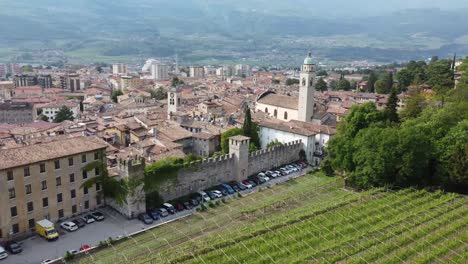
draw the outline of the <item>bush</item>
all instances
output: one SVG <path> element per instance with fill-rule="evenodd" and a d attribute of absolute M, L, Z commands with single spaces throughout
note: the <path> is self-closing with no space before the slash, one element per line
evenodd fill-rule
<path fill-rule="evenodd" d="M 222 203 L 218 200 L 215 202 L 216 206 L 220 206 L 221 204 Z"/>
<path fill-rule="evenodd" d="M 207 208 L 205 204 L 203 203 L 201 203 L 200 210 L 200 211 L 204 211 L 208 209 Z"/>
<path fill-rule="evenodd" d="M 211 200 L 208 204 L 208 205 L 210 208 L 214 208 L 215 206 L 215 205 Z"/>
<path fill-rule="evenodd" d="M 67 261 L 68 261 L 72 260 L 75 256 L 74 254 L 69 251 L 66 251 L 64 256 L 64 260 Z"/>
<path fill-rule="evenodd" d="M 243 197 L 241 193 L 239 191 L 237 194 L 237 197 L 241 198 L 242 197 Z"/>

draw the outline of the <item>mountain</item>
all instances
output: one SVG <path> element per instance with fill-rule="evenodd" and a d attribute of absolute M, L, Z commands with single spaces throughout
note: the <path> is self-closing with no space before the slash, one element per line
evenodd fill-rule
<path fill-rule="evenodd" d="M 172 56 L 177 52 L 186 62 L 197 62 L 205 58 L 215 61 L 249 59 L 264 61 L 272 53 L 277 58 L 287 60 L 288 56 L 303 55 L 305 49 L 313 49 L 321 56 L 341 61 L 355 59 L 357 53 L 362 59 L 397 60 L 407 56 L 421 57 L 433 53 L 445 56 L 453 50 L 468 54 L 468 28 L 463 26 L 467 24 L 468 2 L 459 0 L 433 1 L 429 4 L 422 0 L 405 1 L 395 0 L 390 4 L 383 0 L 361 0 L 349 1 L 337 0 L 321 1 L 299 0 L 278 1 L 266 0 L 223 0 L 146 0 L 132 1 L 128 0 L 98 1 L 88 0 L 62 1 L 58 0 L 16 1 L 0 0 L 0 37 L 0 60 L 21 60 L 30 55 L 37 59 L 44 59 L 37 51 L 56 50 L 72 60 L 89 61 L 93 59 L 116 60 L 140 59 L 150 56 Z"/>

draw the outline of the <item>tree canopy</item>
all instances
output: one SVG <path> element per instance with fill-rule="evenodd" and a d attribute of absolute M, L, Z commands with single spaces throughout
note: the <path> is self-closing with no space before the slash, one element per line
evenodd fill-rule
<path fill-rule="evenodd" d="M 122 90 L 118 89 L 116 91 L 115 89 L 112 93 L 111 98 L 114 103 L 117 103 L 118 101 L 118 96 L 123 95 L 123 94 Z"/>
<path fill-rule="evenodd" d="M 160 87 L 154 90 L 153 88 L 150 92 L 151 96 L 151 98 L 158 100 L 162 100 L 167 99 L 167 93 L 164 89 L 163 87 Z"/>
<path fill-rule="evenodd" d="M 316 87 L 315 87 L 317 91 L 327 91 L 327 83 L 322 79 L 324 78 L 319 78 L 316 84 Z"/>
<path fill-rule="evenodd" d="M 66 120 L 73 121 L 74 119 L 74 115 L 72 111 L 66 106 L 62 106 L 57 113 L 55 118 L 54 121 L 55 123 L 59 123 L 64 121 Z"/>

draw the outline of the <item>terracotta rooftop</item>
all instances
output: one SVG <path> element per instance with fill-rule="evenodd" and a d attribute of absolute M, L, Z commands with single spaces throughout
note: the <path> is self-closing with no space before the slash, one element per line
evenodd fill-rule
<path fill-rule="evenodd" d="M 263 120 L 258 124 L 262 127 L 265 127 L 282 131 L 295 134 L 301 135 L 309 137 L 317 134 L 322 133 L 330 135 L 334 135 L 336 133 L 335 129 L 328 126 L 318 125 L 312 123 L 299 121 L 295 120 L 292 120 L 288 122 Z"/>
<path fill-rule="evenodd" d="M 293 109 L 297 110 L 298 108 L 298 99 L 299 98 L 290 96 L 274 94 L 269 94 L 265 96 L 258 100 L 258 103 L 280 107 L 284 108 Z"/>
<path fill-rule="evenodd" d="M 39 162 L 63 157 L 96 150 L 106 148 L 107 145 L 95 137 L 78 137 L 67 139 L 22 147 L 3 150 L 0 150 L 0 170 L 22 166 Z"/>

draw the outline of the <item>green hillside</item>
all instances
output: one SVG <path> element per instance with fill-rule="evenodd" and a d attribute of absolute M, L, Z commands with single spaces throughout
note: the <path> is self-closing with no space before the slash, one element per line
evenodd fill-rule
<path fill-rule="evenodd" d="M 467 198 L 456 194 L 409 189 L 387 192 L 380 189 L 359 193 L 344 189 L 335 179 L 317 175 L 313 177 L 309 175 L 241 198 L 237 198 L 219 206 L 147 232 L 143 234 L 96 252 L 76 262 L 81 263 L 328 263 L 332 262 L 351 263 L 455 263 L 462 263 L 468 259 L 468 221 Z"/>

